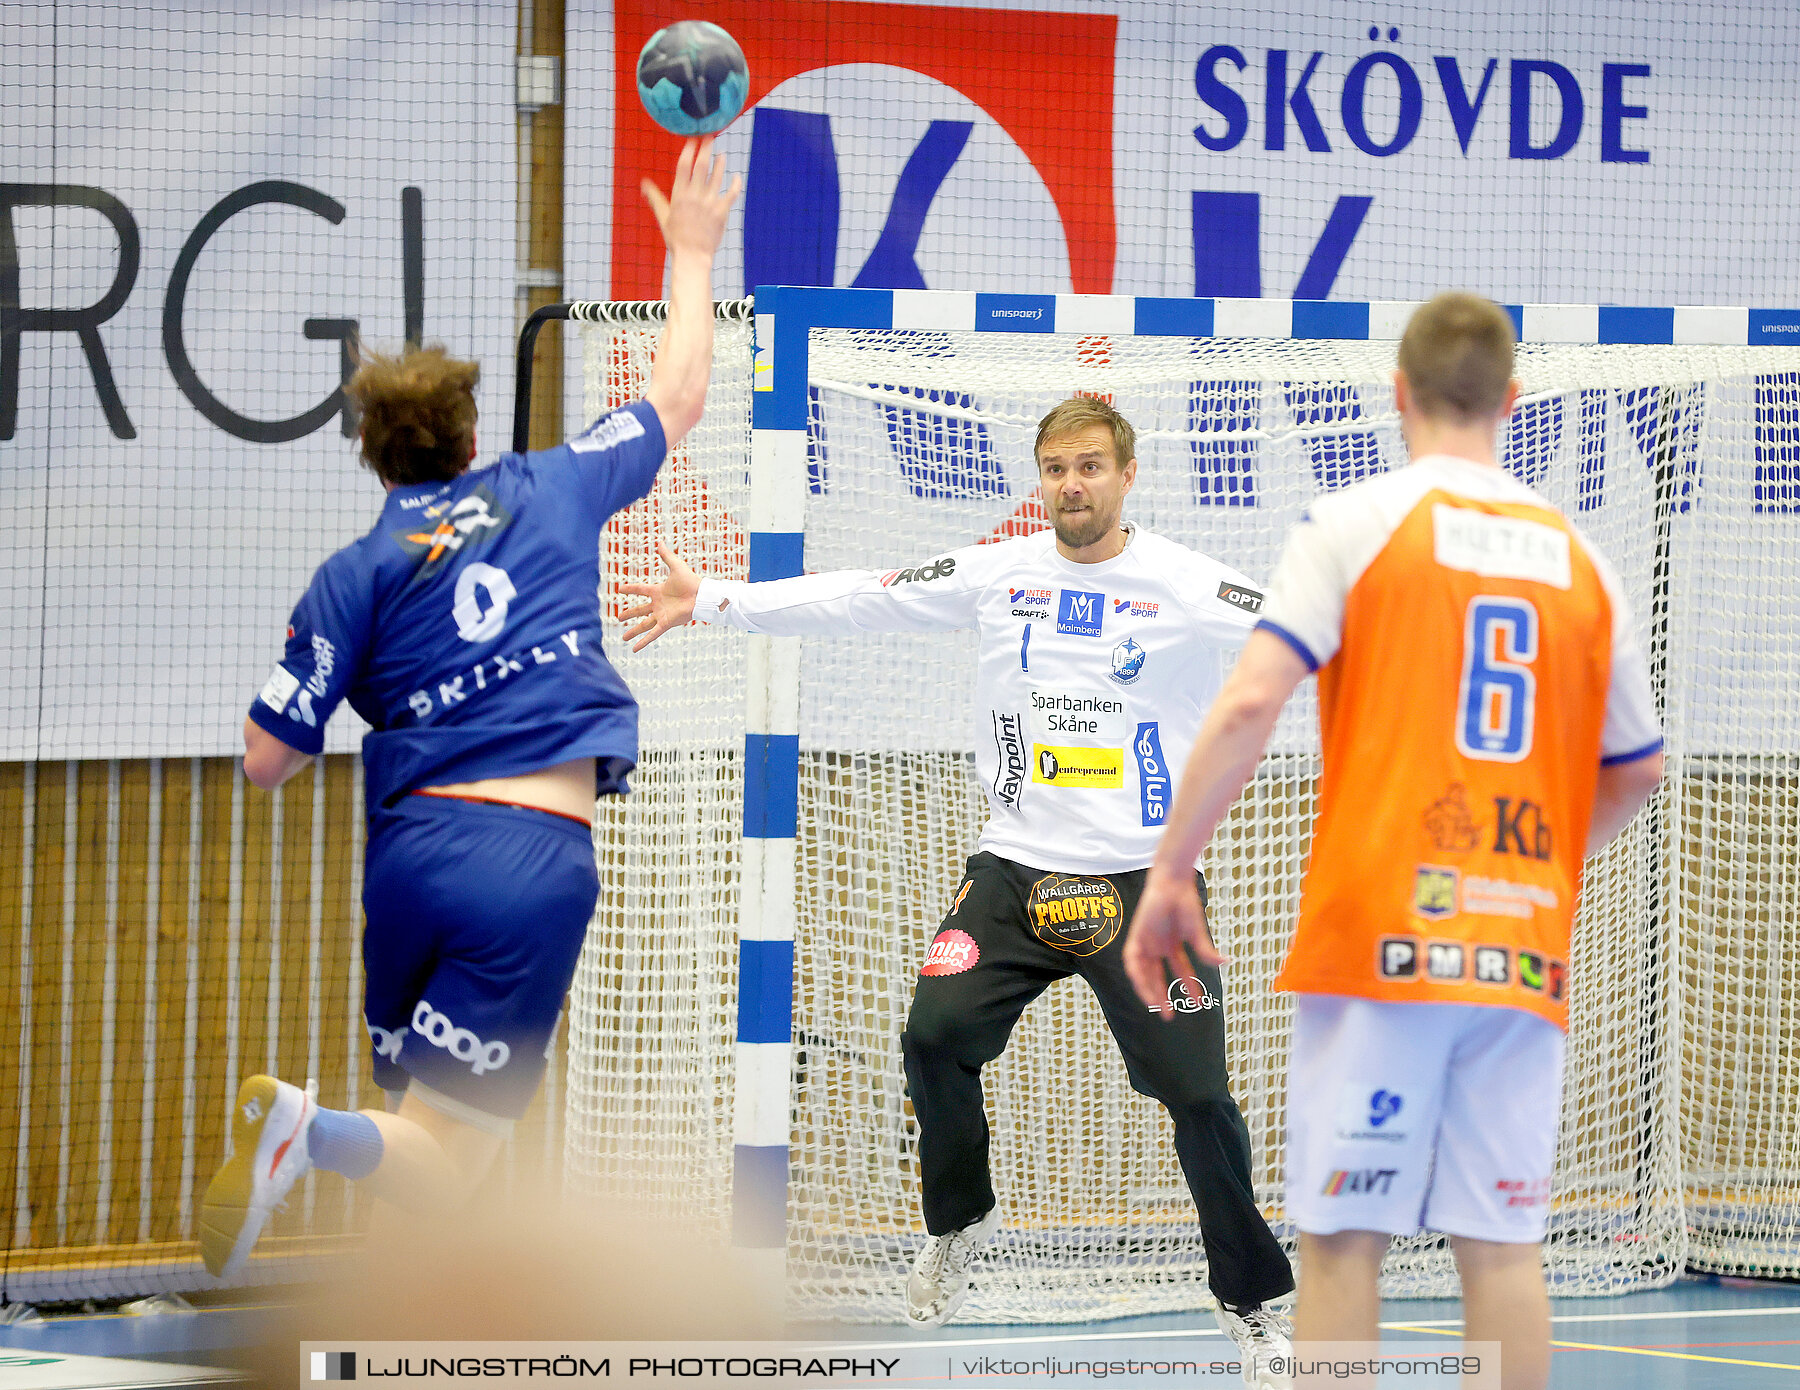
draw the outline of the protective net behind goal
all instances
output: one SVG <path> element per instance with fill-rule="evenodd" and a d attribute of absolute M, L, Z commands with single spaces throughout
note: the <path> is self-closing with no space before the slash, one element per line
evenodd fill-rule
<path fill-rule="evenodd" d="M 1727 1272 L 1800 1271 L 1789 938 L 1800 900 L 1800 723 L 1789 694 L 1800 674 L 1800 353 L 1777 349 L 1526 344 L 1520 351 L 1521 403 L 1504 438 L 1506 465 L 1571 515 L 1621 572 L 1665 707 L 1669 771 L 1655 801 L 1588 870 L 1570 967 L 1571 1036 L 1546 1259 L 1558 1293 L 1607 1293 L 1666 1282 L 1688 1262 Z M 1390 383 L 1393 343 L 815 329 L 810 338 L 805 561 L 808 570 L 900 567 L 953 547 L 1042 528 L 1031 447 L 1038 417 L 1072 391 L 1107 395 L 1138 428 L 1139 479 L 1126 516 L 1262 579 L 1310 497 L 1404 461 Z M 787 1279 L 796 1314 L 897 1318 L 906 1269 L 924 1237 L 899 1039 L 913 983 L 985 813 L 972 778 L 971 637 L 868 634 L 803 642 Z M 604 899 L 574 1000 L 568 1136 L 571 1179 L 725 1231 L 730 1207 L 732 1026 L 746 664 L 742 635 L 692 627 L 620 663 L 645 705 L 645 755 L 636 797 L 607 811 L 627 875 Z M 1194 1307 L 1206 1301 L 1204 1253 L 1163 1110 L 1134 1091 L 1090 993 L 1066 980 L 1028 1009 L 1005 1055 L 984 1072 L 1003 1229 L 985 1258 L 964 1318 L 992 1321 L 1072 1320 Z M 1311 682 L 1282 718 L 1268 756 L 1219 835 L 1209 862 L 1215 930 L 1229 956 L 1227 1029 L 1234 1089 L 1251 1129 L 1258 1197 L 1284 1237 L 1281 1183 L 1290 1002 L 1267 988 L 1292 929 L 1320 768 Z M 709 416 L 650 498 L 609 532 L 608 584 L 650 573 L 656 536 L 716 574 L 742 576 L 750 441 L 748 344 L 722 333 Z M 590 405 L 640 391 L 650 331 L 598 328 L 587 347 Z M 1385 1272 L 1391 1294 L 1444 1295 L 1456 1288 L 1446 1249 L 1425 1238 L 1397 1242 Z"/>

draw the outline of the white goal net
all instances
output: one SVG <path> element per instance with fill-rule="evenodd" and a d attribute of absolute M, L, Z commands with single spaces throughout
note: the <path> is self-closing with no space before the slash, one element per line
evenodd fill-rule
<path fill-rule="evenodd" d="M 1519 354 L 1522 402 L 1505 439 L 1506 463 L 1586 529 L 1622 574 L 1665 706 L 1669 766 L 1660 796 L 1589 870 L 1574 941 L 1567 1081 L 1546 1261 L 1557 1293 L 1609 1293 L 1666 1282 L 1688 1263 L 1728 1273 L 1800 1273 L 1800 1174 L 1793 938 L 1800 925 L 1800 349 L 1525 344 Z M 806 568 L 892 568 L 955 546 L 1041 526 L 1031 445 L 1038 417 L 1071 392 L 1106 394 L 1138 428 L 1140 472 L 1127 517 L 1259 578 L 1270 575 L 1284 535 L 1313 495 L 1404 460 L 1390 384 L 1394 343 L 814 329 L 810 344 Z M 905 1271 L 924 1236 L 899 1038 L 917 972 L 981 825 L 983 800 L 970 775 L 973 639 L 962 635 L 813 638 L 802 644 L 797 909 L 787 1270 L 793 1312 L 875 1321 L 899 1317 Z M 725 1233 L 730 1215 L 734 990 L 746 664 L 742 634 L 699 627 L 668 635 L 640 657 L 623 652 L 614 628 L 614 657 L 644 704 L 644 753 L 633 797 L 605 808 L 602 905 L 575 990 L 567 1135 L 571 1181 Z M 1066 980 L 1027 1011 L 1005 1056 L 984 1072 L 1003 1229 L 980 1265 L 965 1320 L 1042 1322 L 1192 1308 L 1205 1303 L 1205 1260 L 1164 1112 L 1136 1093 L 1086 986 Z M 1251 1129 L 1258 1194 L 1278 1233 L 1290 1238 L 1281 1193 L 1290 1002 L 1268 991 L 1296 909 L 1318 778 L 1316 713 L 1309 681 L 1211 855 L 1215 930 L 1231 959 L 1226 1006 L 1233 1087 Z M 723 325 L 706 421 L 669 465 L 655 494 L 608 531 L 607 607 L 621 581 L 657 573 L 651 543 L 663 537 L 701 569 L 743 576 L 750 451 L 750 352 L 743 326 Z M 591 407 L 641 391 L 655 325 L 590 329 L 587 380 Z M 1439 1241 L 1397 1241 L 1385 1271 L 1390 1294 L 1452 1294 L 1455 1274 Z"/>

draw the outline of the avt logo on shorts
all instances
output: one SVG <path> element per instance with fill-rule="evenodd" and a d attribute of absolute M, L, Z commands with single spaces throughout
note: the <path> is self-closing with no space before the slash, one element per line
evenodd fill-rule
<path fill-rule="evenodd" d="M 1335 1170 L 1328 1176 L 1322 1189 L 1322 1195 L 1333 1197 L 1349 1195 L 1389 1195 L 1391 1184 L 1399 1171 L 1392 1169 L 1363 1169 L 1359 1170 Z"/>
<path fill-rule="evenodd" d="M 1104 615 L 1105 597 L 1104 593 L 1062 590 L 1056 630 L 1061 633 L 1091 637 L 1100 637 Z"/>
<path fill-rule="evenodd" d="M 503 1041 L 484 1042 L 471 1031 L 455 1026 L 449 1018 L 432 1007 L 427 1000 L 421 999 L 415 1008 L 411 1023 L 412 1031 L 432 1045 L 443 1049 L 459 1061 L 469 1063 L 474 1075 L 478 1076 L 504 1067 L 510 1059 L 510 1046 Z"/>

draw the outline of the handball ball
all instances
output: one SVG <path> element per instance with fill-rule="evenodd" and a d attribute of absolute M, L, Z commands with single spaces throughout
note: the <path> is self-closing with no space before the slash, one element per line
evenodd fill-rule
<path fill-rule="evenodd" d="M 748 65 L 739 45 L 726 30 L 708 21 L 680 21 L 656 32 L 641 50 L 636 72 L 639 96 L 655 122 L 675 134 L 686 136 L 708 135 L 722 130 L 742 111 L 748 92 Z"/>

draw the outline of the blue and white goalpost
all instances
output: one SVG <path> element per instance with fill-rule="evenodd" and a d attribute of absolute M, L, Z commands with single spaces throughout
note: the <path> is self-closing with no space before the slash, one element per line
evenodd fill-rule
<path fill-rule="evenodd" d="M 647 711 L 639 796 L 604 811 L 601 869 L 624 895 L 601 915 L 578 983 L 570 1071 L 569 1170 L 576 1186 L 623 1193 L 763 1251 L 797 1311 L 868 1319 L 898 1315 L 904 1272 L 922 1236 L 898 1043 L 912 982 L 984 812 L 967 768 L 972 650 L 966 636 L 864 635 L 799 642 L 692 627 L 621 663 Z M 1514 305 L 1523 396 L 1504 441 L 1507 463 L 1587 529 L 1620 569 L 1658 673 L 1672 755 L 1663 796 L 1591 870 L 1578 931 L 1573 1033 L 1550 1258 L 1561 1291 L 1608 1291 L 1663 1282 L 1696 1256 L 1724 1269 L 1764 1259 L 1788 1217 L 1747 1197 L 1774 1169 L 1750 1156 L 1794 1143 L 1794 1120 L 1732 1108 L 1733 1065 L 1771 1086 L 1800 1057 L 1775 1019 L 1779 985 L 1756 972 L 1753 924 L 1800 908 L 1800 849 L 1779 828 L 1800 760 L 1800 720 L 1785 695 L 1800 671 L 1800 313 L 1737 308 Z M 647 570 L 654 534 L 716 571 L 764 579 L 842 567 L 893 568 L 963 544 L 1037 528 L 1031 441 L 1042 412 L 1072 392 L 1108 394 L 1139 430 L 1140 479 L 1127 516 L 1257 576 L 1270 573 L 1286 530 L 1316 493 L 1403 461 L 1390 384 L 1394 346 L 1414 304 L 775 288 L 756 292 L 753 345 L 724 326 L 707 420 L 664 478 L 670 495 L 617 541 L 608 563 Z M 1160 1109 L 1134 1092 L 1091 998 L 1065 983 L 1034 1006 L 986 1077 L 994 1126 L 993 1168 L 1008 1226 L 986 1261 L 967 1316 L 998 1321 L 1073 1319 L 1194 1306 L 1204 1300 L 1204 1260 Z M 1318 766 L 1310 706 L 1286 716 L 1273 751 L 1215 848 L 1216 920 L 1230 947 L 1231 1072 L 1254 1139 L 1259 1191 L 1279 1223 L 1287 1008 L 1267 991 L 1297 899 Z M 590 348 L 590 382 L 626 391 L 653 332 L 629 328 Z M 1448 1292 L 1445 1253 L 1411 1241 L 1389 1263 L 1398 1292 Z M 1768 861 L 1758 886 L 1724 887 L 1747 853 Z M 1730 794 L 1743 777 L 1773 779 L 1762 798 Z"/>

